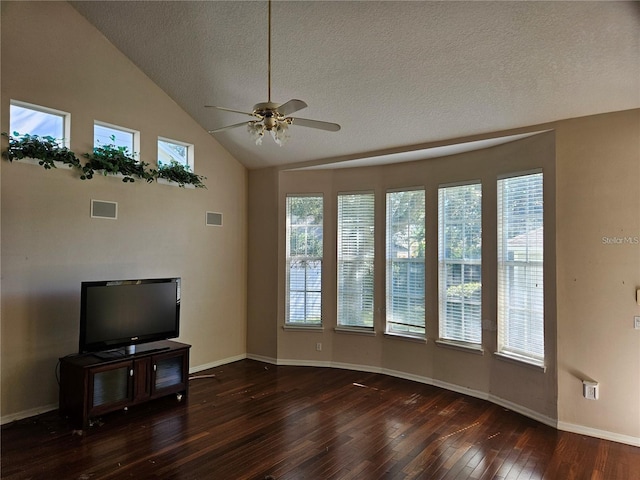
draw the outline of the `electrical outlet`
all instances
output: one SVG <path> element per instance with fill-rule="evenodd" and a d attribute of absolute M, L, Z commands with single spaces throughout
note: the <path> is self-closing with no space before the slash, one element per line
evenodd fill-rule
<path fill-rule="evenodd" d="M 636 329 L 640 329 L 640 316 L 635 316 L 634 319 L 634 328 Z"/>
<path fill-rule="evenodd" d="M 316 345 L 316 351 L 322 351 L 322 344 L 321 342 L 317 342 Z"/>
<path fill-rule="evenodd" d="M 591 400 L 597 400 L 599 397 L 599 390 L 598 383 L 593 381 L 583 380 L 583 394 L 584 398 Z"/>

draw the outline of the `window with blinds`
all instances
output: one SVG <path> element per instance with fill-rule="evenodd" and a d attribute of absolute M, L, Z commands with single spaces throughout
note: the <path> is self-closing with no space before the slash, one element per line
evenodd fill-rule
<path fill-rule="evenodd" d="M 482 192 L 480 183 L 470 184 L 440 187 L 438 192 L 439 222 L 438 256 L 439 268 L 439 334 L 441 339 L 472 344 L 482 344 L 481 297 L 482 287 L 481 268 L 482 246 Z"/>
<path fill-rule="evenodd" d="M 338 195 L 338 222 L 337 269 L 337 324 L 341 327 L 360 327 L 373 329 L 374 294 L 374 193 L 346 193 Z"/>
<path fill-rule="evenodd" d="M 323 196 L 287 196 L 286 203 L 286 276 L 286 324 L 293 325 L 321 325 L 321 317 L 322 309 L 321 300 L 323 244 Z"/>
<path fill-rule="evenodd" d="M 424 336 L 425 332 L 425 190 L 420 190 L 387 192 L 386 201 L 386 332 L 395 334 Z"/>
<path fill-rule="evenodd" d="M 498 332 L 499 352 L 514 357 L 540 364 L 544 363 L 544 301 L 543 278 L 543 173 L 535 173 L 498 180 Z"/>

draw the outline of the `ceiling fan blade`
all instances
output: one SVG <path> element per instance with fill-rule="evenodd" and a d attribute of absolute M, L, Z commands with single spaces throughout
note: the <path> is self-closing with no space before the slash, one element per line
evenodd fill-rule
<path fill-rule="evenodd" d="M 304 101 L 296 99 L 292 99 L 287 102 L 281 105 L 277 109 L 278 113 L 284 116 L 287 116 L 295 112 L 305 108 L 308 106 Z"/>
<path fill-rule="evenodd" d="M 253 116 L 253 113 L 240 111 L 238 110 L 222 107 L 210 105 L 205 105 L 205 108 L 215 108 L 219 110 L 237 113 L 246 115 Z"/>
<path fill-rule="evenodd" d="M 319 129 L 327 131 L 336 132 L 342 128 L 339 124 L 327 122 L 308 119 L 293 117 L 291 117 L 292 125 L 295 125 L 307 127 Z"/>
<path fill-rule="evenodd" d="M 248 122 L 244 122 L 231 125 L 212 130 L 208 130 L 208 133 L 212 134 L 215 133 L 238 127 L 247 125 L 252 122 L 250 121 L 246 121 Z"/>

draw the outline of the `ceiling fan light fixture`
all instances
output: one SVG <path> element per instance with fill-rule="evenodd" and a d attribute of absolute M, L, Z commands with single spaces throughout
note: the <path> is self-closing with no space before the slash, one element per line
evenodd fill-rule
<path fill-rule="evenodd" d="M 213 134 L 246 125 L 249 133 L 257 145 L 261 145 L 265 131 L 269 131 L 274 140 L 279 146 L 283 146 L 290 137 L 288 127 L 293 124 L 322 130 L 335 132 L 340 130 L 340 125 L 333 123 L 288 116 L 308 106 L 303 100 L 292 99 L 282 104 L 271 102 L 271 0 L 268 1 L 268 101 L 255 104 L 251 113 L 228 108 L 209 105 L 204 106 L 251 116 L 258 119 L 231 125 L 208 131 Z"/>
<path fill-rule="evenodd" d="M 290 137 L 288 128 L 289 124 L 286 119 L 282 121 L 278 121 L 275 127 L 270 130 L 272 136 L 274 140 L 279 146 L 283 146 L 287 142 Z"/>
<path fill-rule="evenodd" d="M 261 145 L 264 134 L 264 125 L 259 121 L 253 121 L 247 123 L 247 129 L 256 145 Z"/>

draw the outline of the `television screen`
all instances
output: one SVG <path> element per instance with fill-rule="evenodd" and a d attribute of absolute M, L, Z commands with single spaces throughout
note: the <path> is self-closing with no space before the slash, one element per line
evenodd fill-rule
<path fill-rule="evenodd" d="M 98 351 L 177 337 L 179 333 L 180 289 L 180 278 L 175 278 L 156 279 L 83 282 L 81 288 L 80 352 Z"/>

